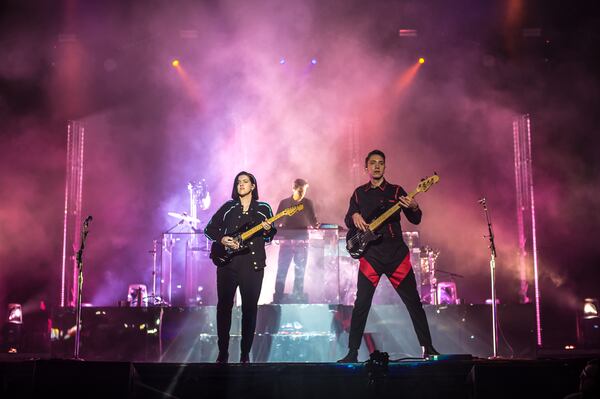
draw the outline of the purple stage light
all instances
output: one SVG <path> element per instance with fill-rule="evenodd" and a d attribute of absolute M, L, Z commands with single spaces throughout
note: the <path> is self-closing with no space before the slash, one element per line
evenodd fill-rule
<path fill-rule="evenodd" d="M 281 57 L 279 63 L 282 65 L 286 63 L 286 62 L 285 58 Z"/>
<path fill-rule="evenodd" d="M 314 58 L 311 60 L 311 64 L 313 65 L 316 65 L 317 64 L 317 60 L 318 59 Z"/>

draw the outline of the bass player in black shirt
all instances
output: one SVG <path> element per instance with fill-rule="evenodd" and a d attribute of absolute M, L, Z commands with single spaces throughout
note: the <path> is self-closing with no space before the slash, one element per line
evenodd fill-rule
<path fill-rule="evenodd" d="M 358 353 L 374 293 L 382 275 L 385 274 L 406 306 L 425 358 L 439 354 L 433 346 L 426 316 L 417 290 L 415 277 L 410 262 L 409 249 L 403 240 L 400 222 L 400 211 L 388 216 L 384 223 L 378 226 L 377 232 L 382 237 L 373 241 L 361 252 L 352 256 L 360 257 L 356 299 L 353 310 L 349 338 L 349 350 L 346 356 L 337 362 L 344 363 L 357 362 Z M 389 183 L 384 179 L 385 165 L 385 154 L 379 150 L 369 152 L 365 160 L 365 168 L 370 178 L 369 182 L 355 189 L 352 195 L 345 219 L 345 223 L 350 230 L 347 238 L 350 253 L 353 254 L 351 247 L 353 243 L 350 236 L 351 230 L 370 233 L 368 220 L 372 221 L 373 217 L 383 213 L 394 205 L 399 205 L 408 221 L 414 224 L 420 224 L 422 212 L 418 204 L 402 187 Z"/>

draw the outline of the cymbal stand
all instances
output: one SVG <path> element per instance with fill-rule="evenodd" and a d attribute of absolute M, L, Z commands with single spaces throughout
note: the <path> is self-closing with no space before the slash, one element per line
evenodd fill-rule
<path fill-rule="evenodd" d="M 495 274 L 496 268 L 495 262 L 496 258 L 496 251 L 490 215 L 485 198 L 481 198 L 478 202 L 482 205 L 485 214 L 488 227 L 488 235 L 483 237 L 489 239 L 490 243 L 489 247 L 490 251 L 490 275 L 491 279 L 492 323 L 493 354 L 491 358 L 498 358 L 498 325 L 497 314 L 496 291 L 496 278 Z"/>
<path fill-rule="evenodd" d="M 152 255 L 152 291 L 151 296 L 153 305 L 156 305 L 158 301 L 156 296 L 157 276 L 157 252 L 158 240 L 154 239 L 153 242 L 153 246 L 151 251 L 149 251 Z"/>
<path fill-rule="evenodd" d="M 436 266 L 437 257 L 439 256 L 439 251 L 435 251 L 429 247 L 428 254 L 428 260 L 430 276 L 429 278 L 430 282 L 430 303 L 434 305 L 440 305 L 439 300 L 440 300 L 437 289 L 438 285 L 437 281 L 436 272 L 437 271 Z"/>

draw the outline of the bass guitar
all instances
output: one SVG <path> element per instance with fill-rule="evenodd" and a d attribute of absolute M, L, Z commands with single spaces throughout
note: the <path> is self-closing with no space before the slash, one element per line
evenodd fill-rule
<path fill-rule="evenodd" d="M 375 232 L 385 221 L 399 210 L 402 206 L 400 202 L 398 202 L 372 221 L 365 232 L 354 227 L 349 230 L 346 236 L 346 247 L 351 257 L 355 259 L 361 258 L 370 243 L 380 238 L 382 236 Z M 415 190 L 406 196 L 412 199 L 419 193 L 426 192 L 434 184 L 438 182 L 440 179 L 438 175 L 434 174 L 420 182 Z"/>
<path fill-rule="evenodd" d="M 258 232 L 264 229 L 261 223 L 241 233 L 233 233 L 232 238 L 238 243 L 239 247 L 235 249 L 229 247 L 225 247 L 221 242 L 213 241 L 211 248 L 210 257 L 214 264 L 219 267 L 223 266 L 230 262 L 233 257 L 234 256 L 248 250 L 246 242 Z M 291 216 L 304 209 L 304 204 L 298 204 L 298 205 L 287 208 L 272 217 L 265 220 L 269 225 L 284 216 Z"/>

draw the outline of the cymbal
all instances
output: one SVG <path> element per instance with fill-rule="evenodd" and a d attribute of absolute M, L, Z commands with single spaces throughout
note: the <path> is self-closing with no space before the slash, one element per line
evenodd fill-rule
<path fill-rule="evenodd" d="M 185 221 L 199 223 L 200 221 L 199 219 L 192 217 L 188 215 L 184 212 L 182 213 L 172 212 L 168 212 L 168 215 Z"/>

